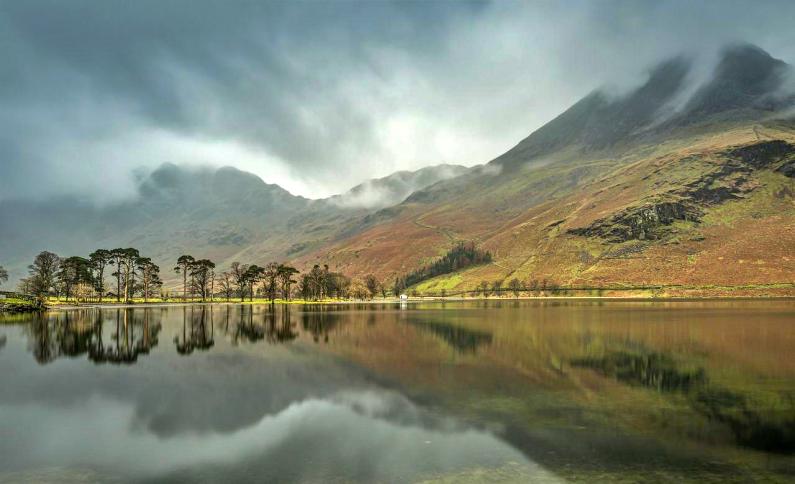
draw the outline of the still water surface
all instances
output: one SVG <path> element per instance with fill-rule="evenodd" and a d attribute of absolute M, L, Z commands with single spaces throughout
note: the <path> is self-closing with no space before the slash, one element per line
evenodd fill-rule
<path fill-rule="evenodd" d="M 795 477 L 795 301 L 645 302 L 505 301 L 407 305 L 364 305 L 270 306 L 229 305 L 75 310 L 0 319 L 0 481 L 217 482 L 422 482 L 705 481 L 792 481 Z"/>

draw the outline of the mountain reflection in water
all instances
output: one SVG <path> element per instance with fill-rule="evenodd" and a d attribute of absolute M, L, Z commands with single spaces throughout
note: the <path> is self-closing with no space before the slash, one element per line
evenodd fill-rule
<path fill-rule="evenodd" d="M 235 304 L 63 311 L 29 316 L 25 322 L 0 325 L 0 386 L 0 481 L 65 479 L 141 481 L 419 481 L 440 479 L 450 481 L 579 479 L 609 481 L 657 479 L 679 481 L 713 479 L 743 482 L 755 478 L 786 480 L 795 474 L 793 458 L 795 365 L 787 356 L 795 340 L 794 303 L 659 303 L 481 302 L 438 305 L 326 305 L 282 306 Z"/>

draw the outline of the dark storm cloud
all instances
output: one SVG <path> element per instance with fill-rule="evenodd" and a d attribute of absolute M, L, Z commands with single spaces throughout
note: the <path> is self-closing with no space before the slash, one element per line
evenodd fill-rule
<path fill-rule="evenodd" d="M 432 163 L 482 163 L 494 157 L 593 88 L 608 82 L 622 87 L 641 81 L 646 68 L 665 57 L 693 49 L 707 56 L 729 41 L 751 41 L 790 62 L 795 38 L 788 21 L 795 15 L 795 3 L 785 2 L 703 2 L 691 7 L 687 2 L 551 2 L 547 3 L 421 2 L 302 2 L 140 1 L 9 1 L 0 3 L 0 103 L 0 198 L 70 193 L 99 198 L 132 194 L 132 170 L 167 162 L 238 166 L 310 197 L 341 191 L 369 177 Z"/>

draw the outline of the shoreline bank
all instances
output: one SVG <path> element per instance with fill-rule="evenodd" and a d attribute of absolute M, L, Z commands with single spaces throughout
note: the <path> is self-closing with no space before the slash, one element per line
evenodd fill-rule
<path fill-rule="evenodd" d="M 509 297 L 470 297 L 466 298 L 456 297 L 420 297 L 403 300 L 395 298 L 364 300 L 278 301 L 272 303 L 268 300 L 240 301 L 171 302 L 107 303 L 64 303 L 47 306 L 44 310 L 51 311 L 81 309 L 99 309 L 156 307 L 172 307 L 206 305 L 277 305 L 281 306 L 290 305 L 304 306 L 311 305 L 357 305 L 439 303 L 478 302 L 482 301 L 495 302 L 536 301 L 591 301 L 614 302 L 686 302 L 709 301 L 795 301 L 795 295 L 783 296 L 708 296 L 700 297 L 686 296 L 664 297 L 630 296 L 619 297 L 615 296 L 602 297 L 596 296 L 531 296 Z"/>

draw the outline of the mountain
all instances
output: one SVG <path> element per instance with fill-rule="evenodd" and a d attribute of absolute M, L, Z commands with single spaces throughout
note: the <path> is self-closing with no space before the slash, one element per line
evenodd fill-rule
<path fill-rule="evenodd" d="M 700 287 L 719 285 L 752 287 L 782 283 L 791 289 L 795 267 L 795 216 L 793 176 L 795 169 L 795 99 L 791 90 L 792 68 L 754 46 L 742 45 L 725 49 L 710 78 L 694 86 L 691 81 L 692 62 L 684 57 L 666 61 L 651 70 L 645 84 L 617 98 L 597 89 L 492 162 L 459 176 L 415 192 L 376 224 L 300 260 L 327 260 L 336 268 L 358 276 L 372 271 L 389 280 L 440 256 L 456 241 L 472 240 L 494 253 L 494 263 L 435 278 L 419 285 L 421 291 L 472 289 L 481 281 L 546 279 L 562 284 L 584 286 L 678 284 Z"/>
<path fill-rule="evenodd" d="M 795 229 L 795 92 L 791 67 L 754 46 L 740 45 L 725 49 L 708 79 L 695 79 L 693 59 L 678 56 L 652 68 L 645 83 L 619 96 L 597 89 L 489 163 L 471 169 L 445 164 L 368 181 L 342 194 L 322 200 L 307 200 L 231 167 L 213 170 L 164 165 L 139 182 L 138 198 L 106 208 L 71 199 L 0 202 L 0 261 L 18 278 L 37 251 L 48 249 L 64 255 L 85 254 L 98 247 L 137 246 L 167 270 L 182 252 L 215 260 L 223 270 L 234 260 L 259 264 L 286 259 L 304 270 L 319 262 L 355 277 L 372 273 L 388 282 L 439 257 L 459 241 L 472 241 L 493 254 L 493 262 L 420 282 L 417 289 L 428 292 L 472 289 L 482 281 L 545 279 L 560 284 L 590 286 L 679 284 L 714 293 L 714 286 L 733 286 L 733 294 L 793 292 Z"/>
<path fill-rule="evenodd" d="M 352 188 L 343 194 L 330 197 L 328 201 L 341 207 L 376 209 L 385 208 L 400 203 L 417 190 L 423 189 L 440 181 L 460 176 L 468 170 L 465 166 L 442 164 L 427 167 L 414 171 L 402 171 L 396 172 L 386 177 L 369 180 Z"/>
<path fill-rule="evenodd" d="M 625 96 L 615 99 L 601 90 L 596 90 L 575 104 L 559 116 L 537 130 L 504 155 L 495 160 L 498 163 L 509 164 L 511 160 L 523 160 L 544 155 L 575 146 L 590 150 L 611 146 L 643 131 L 655 123 L 661 114 L 662 108 L 671 101 L 683 86 L 689 69 L 689 62 L 684 58 L 677 58 L 662 63 L 651 71 L 644 85 Z"/>
<path fill-rule="evenodd" d="M 785 84 L 791 80 L 792 68 L 784 62 L 773 58 L 763 50 L 753 45 L 737 45 L 726 50 L 711 80 L 697 91 L 689 101 L 680 115 L 674 121 L 681 124 L 690 124 L 710 119 L 739 119 L 754 120 L 766 115 L 792 106 L 795 93 L 791 90 L 793 86 Z"/>
<path fill-rule="evenodd" d="M 293 195 L 277 185 L 267 184 L 255 175 L 230 167 L 217 169 L 181 167 L 167 162 L 137 182 L 137 197 L 111 205 L 99 206 L 71 197 L 65 197 L 43 201 L 9 200 L 0 201 L 0 231 L 3 241 L 0 245 L 0 259 L 15 280 L 24 275 L 26 266 L 40 250 L 50 250 L 62 255 L 87 254 L 99 247 L 136 247 L 167 269 L 180 254 L 189 253 L 210 258 L 225 267 L 234 260 L 260 263 L 301 253 L 325 243 L 360 222 L 360 218 L 382 207 L 399 202 L 413 191 L 464 172 L 466 168 L 453 165 L 430 166 L 414 172 L 406 171 L 366 182 L 341 195 L 321 200 L 311 200 Z M 163 275 L 167 280 L 175 277 L 168 271 Z"/>
<path fill-rule="evenodd" d="M 496 163 L 507 165 L 575 148 L 585 152 L 614 147 L 619 144 L 655 141 L 686 134 L 682 130 L 709 123 L 755 121 L 793 106 L 795 91 L 782 91 L 793 70 L 784 62 L 773 58 L 758 47 L 746 44 L 733 46 L 725 49 L 711 79 L 697 89 L 689 99 L 681 100 L 682 94 L 687 94 L 688 76 L 694 66 L 685 56 L 663 62 L 650 71 L 648 79 L 642 86 L 616 99 L 601 90 L 596 90 L 523 140 L 514 148 L 496 159 Z"/>

